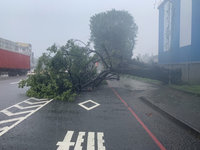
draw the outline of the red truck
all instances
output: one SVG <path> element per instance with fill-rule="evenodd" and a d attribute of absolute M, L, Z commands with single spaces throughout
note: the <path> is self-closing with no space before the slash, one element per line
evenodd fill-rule
<path fill-rule="evenodd" d="M 22 75 L 26 74 L 30 69 L 32 67 L 30 66 L 31 60 L 31 54 L 32 56 L 31 48 L 31 44 L 30 44 L 15 42 L 0 38 L 0 74 L 5 73 L 7 73 L 9 76 Z"/>

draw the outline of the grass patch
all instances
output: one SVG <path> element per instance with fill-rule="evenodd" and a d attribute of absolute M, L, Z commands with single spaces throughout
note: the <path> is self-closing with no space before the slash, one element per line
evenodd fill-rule
<path fill-rule="evenodd" d="M 121 75 L 124 77 L 130 78 L 135 80 L 139 80 L 140 81 L 154 84 L 160 85 L 163 83 L 160 81 L 147 78 L 140 77 L 131 75 Z"/>
<path fill-rule="evenodd" d="M 191 85 L 187 84 L 181 85 L 172 85 L 174 84 L 168 86 L 171 88 L 172 88 L 182 91 L 193 94 L 198 95 L 200 96 L 200 85 Z M 162 85 L 162 82 L 160 81 L 147 78 L 144 78 L 131 75 L 124 74 L 120 76 L 124 77 L 129 78 L 140 81 L 149 83 L 153 84 Z"/>
<path fill-rule="evenodd" d="M 170 87 L 183 91 L 191 93 L 196 95 L 200 95 L 200 85 L 170 85 Z"/>

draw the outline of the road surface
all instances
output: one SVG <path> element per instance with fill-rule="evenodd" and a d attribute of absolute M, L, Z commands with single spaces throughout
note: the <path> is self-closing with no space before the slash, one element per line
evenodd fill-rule
<path fill-rule="evenodd" d="M 71 103 L 61 101 L 30 98 L 26 97 L 25 93 L 26 89 L 18 89 L 17 84 L 22 77 L 12 78 L 13 79 L 0 80 L 0 149 L 5 150 L 91 150 L 163 150 L 168 149 L 173 150 L 182 150 L 187 149 L 196 150 L 200 149 L 200 140 L 178 125 L 141 101 L 139 97 L 146 94 L 159 87 L 138 81 L 130 82 L 126 80 L 116 81 L 109 81 L 108 85 L 104 85 L 92 92 L 85 92 L 80 94 L 77 98 L 75 102 Z"/>

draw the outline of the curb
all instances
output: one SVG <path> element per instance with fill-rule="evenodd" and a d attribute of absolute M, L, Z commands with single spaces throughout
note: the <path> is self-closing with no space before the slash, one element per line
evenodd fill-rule
<path fill-rule="evenodd" d="M 188 131 L 196 137 L 200 139 L 200 130 L 195 128 L 196 127 L 194 127 L 189 123 L 180 119 L 179 119 L 175 117 L 171 114 L 165 111 L 151 102 L 146 98 L 142 96 L 143 97 L 139 97 L 143 102 L 151 107 L 155 110 L 157 111 L 166 117 L 171 120 L 175 123 L 183 128 Z"/>

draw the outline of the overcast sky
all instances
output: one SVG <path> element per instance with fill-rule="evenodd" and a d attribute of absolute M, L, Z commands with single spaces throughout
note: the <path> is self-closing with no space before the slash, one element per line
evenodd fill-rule
<path fill-rule="evenodd" d="M 0 37 L 10 40 L 22 42 L 31 43 L 33 51 L 36 57 L 38 57 L 50 46 L 54 43 L 61 45 L 66 43 L 67 40 L 73 38 L 82 40 L 86 42 L 88 41 L 90 35 L 89 22 L 90 17 L 96 13 L 113 9 L 120 10 L 126 10 L 134 17 L 135 21 L 139 28 L 136 46 L 134 50 L 134 54 L 143 54 L 147 53 L 152 54 L 157 54 L 158 48 L 158 12 L 157 8 L 154 8 L 155 0 L 0 0 Z"/>

